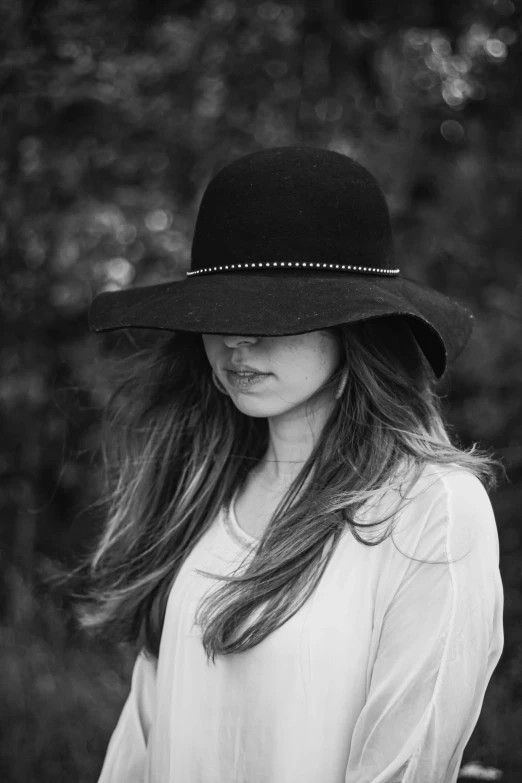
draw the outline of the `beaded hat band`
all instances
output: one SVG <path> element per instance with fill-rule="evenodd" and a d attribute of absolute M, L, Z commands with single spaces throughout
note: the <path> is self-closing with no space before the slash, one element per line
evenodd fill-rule
<path fill-rule="evenodd" d="M 353 272 L 359 272 L 386 275 L 396 275 L 400 273 L 400 269 L 389 269 L 326 263 L 300 262 L 260 262 L 248 264 L 235 264 L 210 267 L 187 272 L 187 277 L 198 275 L 211 274 L 223 271 L 237 271 L 243 269 L 247 269 L 286 268 L 302 268 L 326 270 L 335 270 Z"/>

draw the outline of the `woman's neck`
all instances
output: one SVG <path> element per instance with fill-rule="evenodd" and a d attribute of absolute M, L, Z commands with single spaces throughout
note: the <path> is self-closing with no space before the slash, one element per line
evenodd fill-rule
<path fill-rule="evenodd" d="M 263 476 L 265 481 L 271 481 L 277 484 L 287 486 L 293 481 L 311 454 L 316 444 L 334 405 L 330 397 L 324 397 L 308 407 L 307 411 L 303 408 L 290 410 L 279 416 L 268 418 L 269 434 L 269 446 L 257 469 Z"/>

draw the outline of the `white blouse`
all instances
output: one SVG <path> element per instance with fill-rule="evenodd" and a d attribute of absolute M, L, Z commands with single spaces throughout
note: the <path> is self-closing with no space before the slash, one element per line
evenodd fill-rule
<path fill-rule="evenodd" d="M 250 651 L 216 658 L 216 665 L 208 664 L 193 617 L 198 601 L 215 581 L 194 573 L 196 568 L 229 573 L 245 555 L 250 558 L 257 541 L 241 529 L 232 513 L 222 511 L 182 567 L 169 596 L 158 663 L 140 653 L 135 664 L 130 692 L 110 742 L 98 783 L 453 783 L 457 778 L 463 751 L 478 720 L 487 685 L 503 650 L 503 592 L 499 569 L 499 548 L 496 524 L 488 495 L 477 477 L 457 466 L 428 465 L 398 514 L 394 535 L 375 547 L 362 544 L 346 529 L 315 592 L 292 618 Z M 357 521 L 374 521 L 396 498 L 395 491 L 386 490 L 372 510 L 361 512 Z M 428 565 L 418 560 L 451 561 Z"/>

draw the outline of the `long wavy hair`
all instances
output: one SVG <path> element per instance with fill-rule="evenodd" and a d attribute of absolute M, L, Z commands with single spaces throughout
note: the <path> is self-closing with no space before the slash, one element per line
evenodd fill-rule
<path fill-rule="evenodd" d="M 404 318 L 393 316 L 335 328 L 341 347 L 342 363 L 327 383 L 334 391 L 346 366 L 349 378 L 310 455 L 274 513 L 247 566 L 228 576 L 214 576 L 223 583 L 198 607 L 197 618 L 207 659 L 243 651 L 255 646 L 298 611 L 317 586 L 343 533 L 349 530 L 363 545 L 378 546 L 392 531 L 396 508 L 384 519 L 358 523 L 355 514 L 386 486 L 397 486 L 404 499 L 402 482 L 406 474 L 411 489 L 426 464 L 457 465 L 475 474 L 489 491 L 496 485 L 502 464 L 475 444 L 467 450 L 453 444 L 443 421 L 435 377 Z M 106 410 L 102 453 L 106 486 L 106 525 L 89 559 L 91 585 L 90 598 L 83 616 L 83 625 L 114 634 L 114 638 L 139 644 L 154 656 L 158 656 L 167 598 L 182 564 L 223 507 L 228 505 L 268 448 L 268 420 L 250 417 L 239 411 L 229 397 L 216 390 L 200 334 L 176 333 L 132 358 L 133 372 L 115 391 Z M 383 526 L 383 534 L 368 541 L 362 529 Z"/>

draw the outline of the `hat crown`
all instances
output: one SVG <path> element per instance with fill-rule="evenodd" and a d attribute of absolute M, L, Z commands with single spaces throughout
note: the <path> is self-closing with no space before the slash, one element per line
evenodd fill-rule
<path fill-rule="evenodd" d="M 302 146 L 290 146 L 267 149 L 246 155 L 224 167 L 208 184 L 200 205 L 192 243 L 192 272 L 234 265 L 241 267 L 267 265 L 279 271 L 281 266 L 317 267 L 327 261 L 329 267 L 355 265 L 369 271 L 375 268 L 392 271 L 394 264 L 393 241 L 389 213 L 385 198 L 375 178 L 363 166 L 347 156 L 334 151 Z"/>

